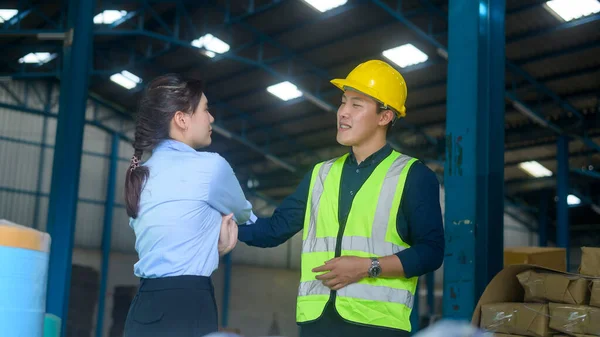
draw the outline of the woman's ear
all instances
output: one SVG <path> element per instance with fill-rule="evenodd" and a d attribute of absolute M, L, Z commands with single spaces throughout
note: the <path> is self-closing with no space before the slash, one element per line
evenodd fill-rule
<path fill-rule="evenodd" d="M 179 111 L 177 111 L 174 115 L 173 120 L 174 124 L 181 130 L 187 130 L 189 126 L 189 122 L 187 118 L 188 117 L 186 113 Z"/>

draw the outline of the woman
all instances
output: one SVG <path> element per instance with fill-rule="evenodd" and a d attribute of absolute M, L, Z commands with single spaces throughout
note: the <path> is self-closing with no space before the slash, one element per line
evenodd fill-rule
<path fill-rule="evenodd" d="M 203 336 L 218 330 L 217 309 L 210 275 L 218 266 L 219 256 L 231 251 L 237 242 L 237 223 L 246 223 L 251 217 L 251 204 L 247 201 L 230 165 L 219 154 L 195 151 L 211 144 L 211 124 L 215 121 L 207 107 L 207 101 L 201 81 L 186 79 L 178 75 L 170 74 L 156 78 L 149 84 L 140 103 L 133 145 L 135 151 L 126 175 L 125 188 L 126 209 L 136 236 L 136 249 L 140 259 L 134 266 L 134 274 L 141 278 L 139 290 L 131 305 L 126 321 L 124 337 L 170 336 L 185 337 Z M 144 164 L 140 164 L 143 153 L 152 151 L 152 155 Z"/>

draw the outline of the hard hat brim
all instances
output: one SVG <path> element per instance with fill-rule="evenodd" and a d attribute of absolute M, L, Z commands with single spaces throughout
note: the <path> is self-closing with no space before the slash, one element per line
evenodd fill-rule
<path fill-rule="evenodd" d="M 377 91 L 360 83 L 355 82 L 347 79 L 334 79 L 330 81 L 334 86 L 339 88 L 340 90 L 345 91 L 348 89 L 352 89 L 368 96 L 379 102 L 377 98 L 379 95 Z M 400 108 L 389 105 L 398 117 L 404 117 L 405 114 L 402 113 L 403 110 L 399 109 Z"/>

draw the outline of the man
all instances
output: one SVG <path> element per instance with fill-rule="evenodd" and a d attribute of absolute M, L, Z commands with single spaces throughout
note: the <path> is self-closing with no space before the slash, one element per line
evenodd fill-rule
<path fill-rule="evenodd" d="M 387 132 L 396 119 L 405 116 L 406 84 L 401 74 L 388 64 L 376 59 L 359 65 L 345 78 L 330 81 L 344 92 L 337 114 L 337 142 L 352 149 L 348 154 L 316 165 L 305 177 L 294 194 L 285 199 L 270 218 L 261 218 L 251 225 L 239 227 L 239 240 L 252 246 L 273 247 L 284 242 L 303 229 L 303 248 L 301 258 L 301 277 L 297 302 L 297 321 L 301 326 L 301 337 L 408 336 L 411 330 L 410 317 L 418 277 L 438 269 L 443 261 L 444 235 L 439 198 L 439 184 L 434 173 L 419 161 L 394 151 L 386 142 Z"/>

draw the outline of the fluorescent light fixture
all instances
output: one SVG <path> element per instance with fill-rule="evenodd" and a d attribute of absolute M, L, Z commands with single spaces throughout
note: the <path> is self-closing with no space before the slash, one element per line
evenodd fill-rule
<path fill-rule="evenodd" d="M 295 85 L 288 81 L 286 81 L 267 87 L 267 91 L 281 99 L 285 101 L 300 97 L 304 94 L 297 89 L 296 85 Z"/>
<path fill-rule="evenodd" d="M 142 82 L 142 80 L 137 76 L 125 70 L 121 72 L 111 75 L 110 78 L 112 81 L 122 86 L 127 89 L 131 89 L 135 88 L 138 84 Z"/>
<path fill-rule="evenodd" d="M 228 52 L 230 48 L 229 44 L 216 37 L 211 34 L 207 34 L 197 39 L 192 41 L 192 45 L 199 48 L 203 48 L 207 50 L 204 54 L 209 57 L 213 58 L 217 54 L 222 54 Z"/>
<path fill-rule="evenodd" d="M 216 55 L 217 54 L 213 52 L 208 50 L 203 50 L 205 51 L 201 51 L 201 53 L 210 58 L 214 58 Z"/>
<path fill-rule="evenodd" d="M 383 51 L 383 56 L 384 56 L 402 68 L 417 64 L 422 63 L 428 60 L 428 56 L 420 50 L 411 44 L 406 44 L 394 48 Z"/>
<path fill-rule="evenodd" d="M 314 8 L 321 12 L 325 12 L 327 11 L 343 5 L 347 3 L 347 0 L 305 0 L 303 1 L 310 5 Z"/>
<path fill-rule="evenodd" d="M 552 14 L 565 21 L 569 21 L 600 12 L 600 2 L 596 0 L 553 0 L 545 2 L 545 6 Z"/>
<path fill-rule="evenodd" d="M 0 9 L 0 23 L 4 23 L 4 22 L 8 21 L 16 15 L 18 14 L 18 10 L 10 9 Z"/>
<path fill-rule="evenodd" d="M 552 176 L 552 172 L 538 162 L 536 161 L 526 161 L 528 162 L 523 162 L 518 165 L 520 169 L 521 169 L 526 172 L 532 176 L 537 178 L 544 177 Z"/>
<path fill-rule="evenodd" d="M 125 16 L 126 14 L 127 16 L 127 11 L 121 10 L 105 10 L 95 16 L 94 16 L 93 20 L 94 24 L 111 24 L 119 20 Z"/>
<path fill-rule="evenodd" d="M 50 61 L 56 57 L 56 54 L 52 54 L 47 52 L 38 52 L 34 53 L 31 53 L 27 54 L 21 58 L 20 58 L 18 62 L 20 63 L 37 64 L 44 64 Z"/>
<path fill-rule="evenodd" d="M 581 202 L 580 198 L 572 194 L 569 194 L 567 198 L 567 201 L 568 205 L 572 206 L 579 205 Z"/>

